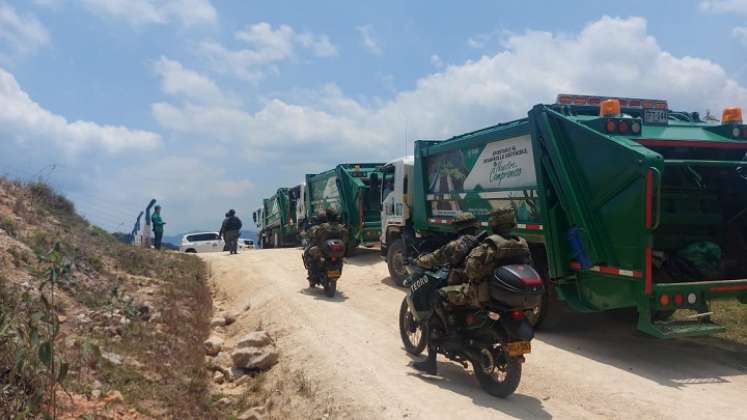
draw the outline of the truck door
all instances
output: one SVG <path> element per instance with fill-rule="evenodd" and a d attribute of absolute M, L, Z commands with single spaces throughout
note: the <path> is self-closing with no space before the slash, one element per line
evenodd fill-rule
<path fill-rule="evenodd" d="M 382 243 L 386 243 L 387 228 L 391 225 L 395 212 L 395 166 L 390 164 L 385 166 L 382 170 L 382 176 L 380 188 L 381 204 L 381 221 L 382 225 L 381 240 Z"/>

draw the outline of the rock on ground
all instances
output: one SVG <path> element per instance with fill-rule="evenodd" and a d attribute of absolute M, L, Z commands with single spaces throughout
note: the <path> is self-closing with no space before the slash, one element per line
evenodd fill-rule
<path fill-rule="evenodd" d="M 215 328 L 223 326 L 225 326 L 225 319 L 221 316 L 217 316 L 211 319 L 210 326 L 211 328 Z"/>
<path fill-rule="evenodd" d="M 220 337 L 214 336 L 210 336 L 203 344 L 206 354 L 210 356 L 217 356 L 221 351 L 225 342 Z"/>
<path fill-rule="evenodd" d="M 266 418 L 265 411 L 263 407 L 255 407 L 246 411 L 237 417 L 237 419 L 242 420 L 261 420 Z"/>
<path fill-rule="evenodd" d="M 263 347 L 269 345 L 273 343 L 272 339 L 268 333 L 264 331 L 255 331 L 248 334 L 239 340 L 237 344 L 237 348 L 250 347 Z"/>
<path fill-rule="evenodd" d="M 278 360 L 279 355 L 274 346 L 268 346 L 264 348 L 256 347 L 245 347 L 236 349 L 232 354 L 232 358 L 234 367 L 253 370 L 266 370 L 272 367 Z"/>

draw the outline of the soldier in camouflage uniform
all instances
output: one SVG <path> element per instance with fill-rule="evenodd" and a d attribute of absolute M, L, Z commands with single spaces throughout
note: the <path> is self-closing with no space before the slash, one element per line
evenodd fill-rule
<path fill-rule="evenodd" d="M 448 263 L 450 267 L 448 285 L 439 290 L 439 297 L 434 307 L 434 312 L 443 313 L 451 306 L 461 306 L 466 305 L 480 307 L 489 300 L 489 278 L 498 266 L 517 263 L 526 263 L 530 261 L 529 247 L 524 239 L 510 234 L 516 226 L 515 215 L 512 208 L 493 210 L 488 223 L 492 233 L 477 244 L 474 235 L 464 231 L 461 237 L 445 245 L 433 253 L 421 256 L 416 260 L 416 264 L 423 269 L 430 269 Z M 413 364 L 414 368 L 433 375 L 437 373 L 435 348 L 429 342 L 427 360 Z M 476 220 L 469 213 L 459 218 L 458 223 L 465 224 L 469 219 Z M 440 316 L 442 320 L 446 317 Z"/>
<path fill-rule="evenodd" d="M 307 246 L 303 256 L 304 263 L 309 272 L 308 277 L 311 280 L 318 275 L 320 268 L 320 261 L 323 256 L 321 246 L 324 241 L 330 239 L 341 239 L 345 240 L 347 237 L 347 230 L 339 221 L 339 217 L 336 209 L 328 208 L 325 213 L 318 216 L 315 224 L 306 231 Z"/>

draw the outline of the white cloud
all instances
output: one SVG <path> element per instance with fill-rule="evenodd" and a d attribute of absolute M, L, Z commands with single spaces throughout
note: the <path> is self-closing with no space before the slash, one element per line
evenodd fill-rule
<path fill-rule="evenodd" d="M 205 41 L 200 44 L 199 49 L 200 53 L 210 61 L 216 71 L 231 74 L 242 79 L 256 82 L 264 77 L 268 71 L 278 71 L 272 66 L 278 63 L 296 57 L 299 49 L 310 51 L 315 57 L 329 57 L 338 55 L 336 47 L 331 43 L 327 35 L 317 35 L 309 32 L 299 33 L 287 25 L 281 25 L 275 29 L 269 23 L 260 22 L 235 33 L 235 38 L 249 45 L 248 49 L 232 50 L 215 41 Z"/>
<path fill-rule="evenodd" d="M 736 38 L 745 46 L 747 46 L 747 27 L 735 27 L 732 31 L 732 36 Z"/>
<path fill-rule="evenodd" d="M 177 19 L 183 26 L 190 26 L 200 24 L 209 24 L 217 22 L 218 18 L 217 12 L 209 0 L 83 0 L 84 4 L 93 12 L 101 15 L 124 20 L 134 26 L 139 26 L 151 24 L 165 24 Z"/>
<path fill-rule="evenodd" d="M 161 79 L 161 88 L 164 93 L 174 96 L 180 96 L 201 103 L 224 103 L 229 102 L 228 98 L 219 88 L 213 80 L 194 71 L 186 68 L 180 63 L 162 56 L 158 61 L 153 64 L 153 70 Z"/>
<path fill-rule="evenodd" d="M 689 110 L 721 109 L 724 105 L 747 102 L 747 89 L 729 77 L 723 68 L 708 60 L 688 56 L 676 57 L 661 48 L 648 32 L 643 18 L 624 19 L 604 17 L 586 26 L 576 36 L 533 31 L 507 37 L 503 50 L 460 65 L 454 65 L 418 80 L 414 88 L 397 94 L 390 100 L 369 105 L 345 95 L 333 85 L 327 86 L 301 103 L 269 98 L 256 113 L 233 107 L 216 107 L 159 103 L 153 105 L 153 114 L 163 127 L 186 136 L 211 136 L 238 147 L 246 158 L 299 155 L 308 160 L 334 161 L 344 156 L 367 160 L 388 159 L 403 153 L 402 138 L 442 138 L 502 121 L 524 116 L 534 103 L 552 103 L 559 92 L 571 92 L 610 95 L 665 98 L 674 108 Z"/>
<path fill-rule="evenodd" d="M 309 33 L 302 33 L 297 36 L 297 40 L 302 46 L 311 50 L 317 57 L 326 57 L 337 56 L 338 52 L 335 46 L 332 44 L 327 35 L 316 35 Z"/>
<path fill-rule="evenodd" d="M 497 29 L 492 31 L 478 34 L 474 35 L 467 40 L 467 44 L 470 48 L 477 49 L 483 49 L 497 46 L 499 43 L 499 41 L 512 35 L 509 31 Z"/>
<path fill-rule="evenodd" d="M 244 30 L 236 32 L 235 37 L 245 42 L 251 46 L 253 51 L 257 51 L 258 60 L 270 61 L 274 61 L 290 57 L 293 53 L 295 32 L 293 28 L 287 25 L 281 25 L 274 31 L 271 25 L 265 21 L 249 26 Z"/>
<path fill-rule="evenodd" d="M 432 54 L 434 55 L 431 55 L 430 60 L 431 64 L 437 69 L 440 69 L 444 67 L 444 63 L 440 56 L 436 54 Z"/>
<path fill-rule="evenodd" d="M 712 13 L 735 13 L 747 15 L 747 0 L 702 0 L 699 5 L 701 10 Z"/>
<path fill-rule="evenodd" d="M 43 108 L 35 102 L 22 89 L 12 74 L 0 67 L 0 133 L 4 134 L 5 142 L 32 143 L 38 145 L 33 149 L 46 152 L 52 145 L 69 157 L 83 152 L 98 149 L 110 154 L 132 150 L 153 150 L 160 144 L 160 135 L 151 132 L 131 129 L 122 126 L 102 125 L 88 121 L 70 121 Z"/>
<path fill-rule="evenodd" d="M 6 54 L 21 54 L 30 53 L 43 46 L 49 43 L 49 35 L 45 27 L 33 16 L 20 16 L 13 7 L 0 0 L 0 45 L 5 45 L 5 48 L 0 46 L 0 51 L 6 50 Z"/>
<path fill-rule="evenodd" d="M 361 37 L 364 47 L 371 53 L 375 55 L 381 55 L 383 51 L 377 40 L 374 32 L 374 28 L 371 24 L 356 27 Z"/>
<path fill-rule="evenodd" d="M 64 1 L 65 0 L 33 0 L 34 4 L 38 6 L 43 7 L 54 9 L 56 9 L 60 7 Z"/>
<path fill-rule="evenodd" d="M 151 198 L 156 198 L 163 207 L 162 213 L 166 223 L 166 236 L 190 231 L 205 229 L 219 229 L 224 213 L 230 208 L 235 208 L 247 229 L 251 227 L 251 215 L 247 196 L 255 191 L 255 183 L 240 175 L 233 175 L 227 169 L 226 160 L 208 159 L 204 156 L 165 155 L 156 161 L 139 162 L 135 165 L 108 169 L 106 176 L 86 182 L 87 197 L 95 197 L 95 203 L 107 203 L 107 208 L 119 208 L 131 213 L 131 222 Z M 99 220 L 94 209 L 90 217 L 95 221 Z M 117 227 L 110 222 L 107 226 L 111 229 Z M 129 223 L 125 230 L 132 229 Z M 143 171 L 143 167 L 147 167 L 148 171 Z"/>

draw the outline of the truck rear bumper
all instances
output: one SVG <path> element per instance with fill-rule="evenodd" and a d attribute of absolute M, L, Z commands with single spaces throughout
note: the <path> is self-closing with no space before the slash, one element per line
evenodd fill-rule
<path fill-rule="evenodd" d="M 705 281 L 699 282 L 675 283 L 664 283 L 654 284 L 652 290 L 654 297 L 656 297 L 657 307 L 661 309 L 669 309 L 684 308 L 697 309 L 701 307 L 701 303 L 716 299 L 737 298 L 743 302 L 747 299 L 747 279 L 739 279 L 737 280 Z M 662 305 L 663 301 L 671 302 L 667 305 Z M 682 305 L 677 304 L 682 298 Z"/>
<path fill-rule="evenodd" d="M 662 283 L 653 285 L 651 298 L 639 308 L 639 316 L 638 329 L 660 338 L 671 338 L 681 336 L 689 336 L 708 335 L 724 331 L 723 327 L 711 321 L 708 302 L 717 299 L 737 298 L 742 304 L 747 304 L 747 279 L 710 281 L 682 283 Z M 653 321 L 654 313 L 673 311 L 679 309 L 689 309 L 699 313 L 689 319 L 658 322 Z"/>

